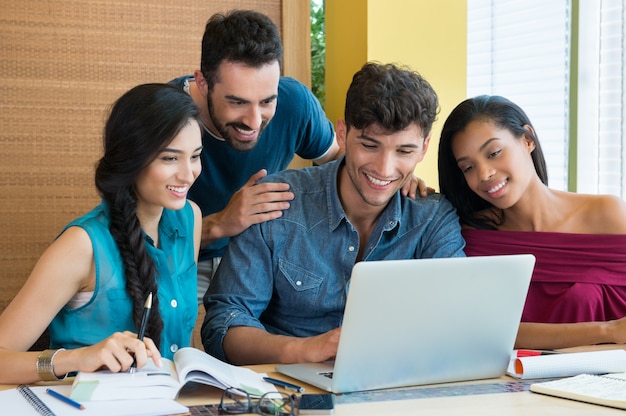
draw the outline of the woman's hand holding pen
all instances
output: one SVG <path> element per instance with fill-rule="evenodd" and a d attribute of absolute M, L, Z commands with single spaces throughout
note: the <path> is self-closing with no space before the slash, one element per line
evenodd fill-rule
<path fill-rule="evenodd" d="M 153 341 L 148 337 L 138 340 L 137 335 L 129 331 L 124 332 L 116 332 L 104 340 L 91 346 L 70 350 L 60 351 L 54 362 L 54 366 L 56 374 L 63 374 L 74 371 L 82 371 L 91 372 L 102 368 L 106 368 L 113 372 L 119 372 L 128 371 L 135 358 L 138 368 L 142 368 L 151 358 L 157 366 L 161 367 L 161 356 Z"/>

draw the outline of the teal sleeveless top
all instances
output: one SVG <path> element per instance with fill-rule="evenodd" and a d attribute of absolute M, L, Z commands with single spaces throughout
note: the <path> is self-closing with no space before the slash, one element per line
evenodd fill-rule
<path fill-rule="evenodd" d="M 132 302 L 126 290 L 126 281 L 118 248 L 109 230 L 110 217 L 108 205 L 104 201 L 90 212 L 68 224 L 63 231 L 72 226 L 81 227 L 87 232 L 92 242 L 96 272 L 96 283 L 93 295 L 87 303 L 75 309 L 63 307 L 49 325 L 51 348 L 64 348 L 71 349 L 96 344 L 115 332 L 128 331 L 139 332 L 132 320 Z M 145 235 L 146 247 L 156 266 L 157 274 L 159 309 L 164 325 L 160 345 L 161 355 L 170 359 L 179 348 L 190 346 L 191 338 L 197 315 L 197 267 L 194 254 L 194 218 L 192 206 L 187 202 L 184 208 L 176 211 L 164 209 L 159 226 L 160 248 L 154 247 L 151 238 Z"/>

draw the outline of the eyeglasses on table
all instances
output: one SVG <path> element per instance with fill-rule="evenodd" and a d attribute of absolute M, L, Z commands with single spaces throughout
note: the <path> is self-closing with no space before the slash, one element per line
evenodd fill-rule
<path fill-rule="evenodd" d="M 254 413 L 269 416 L 296 416 L 296 399 L 294 395 L 278 392 L 270 392 L 263 395 L 257 399 L 252 399 L 246 391 L 236 388 L 228 388 L 223 392 L 218 410 L 222 414 L 237 414 Z"/>

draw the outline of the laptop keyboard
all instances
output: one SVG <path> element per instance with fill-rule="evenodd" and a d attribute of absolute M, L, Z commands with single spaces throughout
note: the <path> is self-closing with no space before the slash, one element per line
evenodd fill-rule
<path fill-rule="evenodd" d="M 448 385 L 413 388 L 396 389 L 369 391 L 340 394 L 336 396 L 337 400 L 337 404 L 345 404 L 384 401 L 456 396 L 486 394 L 521 392 L 527 392 L 531 384 L 537 380 L 515 380 L 517 381 L 483 383 L 460 385 Z M 190 416 L 219 416 L 219 404 L 207 404 L 205 405 L 189 406 Z M 328 377 L 332 378 L 332 372 L 320 373 Z"/>
<path fill-rule="evenodd" d="M 414 399 L 488 394 L 523 392 L 528 392 L 531 384 L 536 382 L 536 380 L 531 379 L 510 381 L 454 385 L 440 385 L 395 389 L 364 391 L 360 392 L 346 393 L 337 395 L 337 404 L 343 404 L 371 402 Z"/>

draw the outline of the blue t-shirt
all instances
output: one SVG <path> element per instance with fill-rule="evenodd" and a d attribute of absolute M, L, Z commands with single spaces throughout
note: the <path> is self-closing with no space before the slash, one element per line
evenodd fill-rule
<path fill-rule="evenodd" d="M 330 148 L 334 139 L 334 129 L 332 124 L 327 118 L 318 101 L 308 88 L 296 80 L 288 77 L 280 77 L 276 113 L 262 133 L 255 147 L 249 151 L 241 152 L 233 149 L 224 141 L 214 137 L 206 131 L 203 132 L 202 171 L 189 192 L 189 198 L 198 204 L 204 216 L 223 210 L 235 192 L 241 188 L 252 175 L 261 169 L 267 169 L 268 175 L 286 169 L 296 153 L 304 159 L 312 160 L 323 156 Z M 200 250 L 200 261 L 222 256 L 230 239 L 223 238 Z M 169 82 L 189 92 L 188 83 L 193 82 L 193 76 L 184 76 Z"/>
<path fill-rule="evenodd" d="M 296 196 L 289 209 L 278 219 L 254 225 L 232 239 L 204 299 L 204 305 L 207 313 L 202 329 L 202 339 L 206 351 L 215 357 L 226 360 L 222 345 L 223 339 L 230 326 L 244 326 L 260 328 L 274 334 L 302 337 L 315 336 L 341 326 L 349 279 L 359 251 L 360 238 L 356 229 L 349 220 L 339 199 L 336 179 L 343 159 L 320 166 L 280 172 L 263 180 L 289 183 Z M 363 261 L 464 256 L 464 244 L 457 214 L 453 206 L 440 194 L 414 200 L 408 197 L 402 197 L 398 190 L 380 215 L 362 254 Z"/>
<path fill-rule="evenodd" d="M 74 309 L 66 307 L 60 310 L 49 326 L 52 348 L 66 348 L 71 349 L 96 344 L 116 332 L 128 331 L 139 332 L 132 319 L 132 302 L 126 288 L 126 282 L 119 250 L 109 230 L 110 217 L 108 205 L 104 201 L 90 212 L 68 224 L 64 229 L 74 226 L 82 227 L 88 234 L 92 242 L 96 272 L 96 284 L 92 298 L 84 305 Z M 154 261 L 157 271 L 159 310 L 164 324 L 160 349 L 162 356 L 172 359 L 175 352 L 180 348 L 189 346 L 197 315 L 197 269 L 194 253 L 194 216 L 192 206 L 187 202 L 184 208 L 175 211 L 164 209 L 159 226 L 159 248 L 152 246 L 149 236 L 145 236 L 147 251 Z"/>

